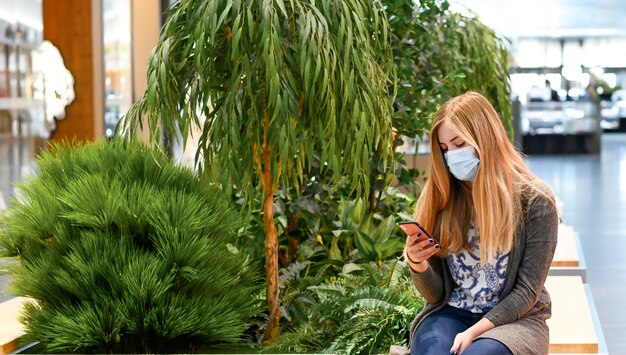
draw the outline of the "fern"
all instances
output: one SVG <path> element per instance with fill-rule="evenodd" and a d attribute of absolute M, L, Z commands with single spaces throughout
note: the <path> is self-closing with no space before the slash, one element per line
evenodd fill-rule
<path fill-rule="evenodd" d="M 285 282 L 299 278 L 302 271 L 306 269 L 310 266 L 311 262 L 307 261 L 303 262 L 297 262 L 299 261 L 293 263 L 286 268 L 280 270 L 279 284 L 283 286 Z"/>
<path fill-rule="evenodd" d="M 282 301 L 284 309 L 292 309 L 297 305 L 300 313 L 305 313 L 307 317 L 289 318 L 286 329 L 275 344 L 266 350 L 271 351 L 303 352 L 314 353 L 324 352 L 354 354 L 387 352 L 390 345 L 406 345 L 410 323 L 415 315 L 423 306 L 423 300 L 417 293 L 412 284 L 406 264 L 395 259 L 385 262 L 381 267 L 371 264 L 347 264 L 337 275 L 319 274 L 315 277 L 305 277 L 309 283 L 317 280 L 318 284 L 305 287 L 293 280 L 285 284 L 285 290 Z M 297 301 L 304 295 L 308 298 L 306 303 Z"/>
<path fill-rule="evenodd" d="M 378 353 L 387 351 L 390 345 L 406 345 L 406 341 L 410 324 L 417 310 L 421 309 L 423 304 L 412 289 L 398 289 L 373 287 L 356 290 L 350 296 L 338 301 L 346 307 L 344 311 L 352 316 L 342 322 L 337 334 L 340 334 L 325 351 L 336 353 Z M 402 280 L 410 284 L 410 279 L 406 278 Z"/>

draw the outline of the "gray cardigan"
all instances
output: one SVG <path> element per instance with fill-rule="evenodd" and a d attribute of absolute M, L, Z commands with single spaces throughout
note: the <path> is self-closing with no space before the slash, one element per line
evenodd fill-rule
<path fill-rule="evenodd" d="M 549 330 L 545 322 L 551 315 L 551 302 L 550 297 L 544 285 L 553 257 L 557 241 L 558 215 L 551 192 L 549 193 L 551 200 L 541 194 L 537 194 L 522 203 L 525 208 L 525 220 L 518 225 L 510 253 L 504 287 L 498 304 L 484 316 L 497 326 L 477 338 L 490 338 L 498 340 L 504 344 L 515 354 L 548 354 L 549 342 Z M 411 344 L 414 333 L 426 317 L 445 306 L 455 285 L 445 259 L 435 256 L 428 260 L 430 267 L 423 273 L 411 273 L 413 281 L 418 291 L 426 299 L 426 305 L 414 320 L 410 330 Z"/>

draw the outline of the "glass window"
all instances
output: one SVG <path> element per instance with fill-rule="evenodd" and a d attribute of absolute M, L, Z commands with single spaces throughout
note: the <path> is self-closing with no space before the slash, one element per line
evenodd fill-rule
<path fill-rule="evenodd" d="M 107 139 L 113 135 L 118 121 L 128 110 L 133 101 L 131 35 L 131 0 L 103 0 L 103 42 L 105 81 L 104 86 L 105 102 L 104 117 L 105 123 L 104 128 Z"/>
<path fill-rule="evenodd" d="M 537 68 L 546 67 L 559 67 L 561 64 L 561 46 L 559 40 L 527 39 L 519 39 L 515 53 L 517 65 L 520 67 L 533 67 Z"/>

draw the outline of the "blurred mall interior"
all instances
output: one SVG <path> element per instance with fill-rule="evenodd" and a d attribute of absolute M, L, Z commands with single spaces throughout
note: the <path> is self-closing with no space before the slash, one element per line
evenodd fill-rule
<path fill-rule="evenodd" d="M 562 219 L 578 233 L 587 263 L 587 276 L 609 352 L 626 354 L 626 307 L 622 304 L 626 289 L 626 135 L 626 6 L 622 0 L 457 0 L 451 9 L 474 14 L 510 41 L 511 101 L 515 112 L 516 143 L 528 156 L 529 167 L 552 186 L 560 202 Z M 14 196 L 13 185 L 32 172 L 35 155 L 52 141 L 76 137 L 83 140 L 101 139 L 112 136 L 117 122 L 130 106 L 145 91 L 147 59 L 158 38 L 159 29 L 164 20 L 163 12 L 174 0 L 0 0 L 0 209 Z M 177 147 L 173 153 L 182 162 L 192 162 L 193 155 Z M 4 284 L 9 276 L 0 275 L 0 284 Z M 2 290 L 0 302 L 8 297 Z M 407 154 L 420 154 L 408 148 Z"/>

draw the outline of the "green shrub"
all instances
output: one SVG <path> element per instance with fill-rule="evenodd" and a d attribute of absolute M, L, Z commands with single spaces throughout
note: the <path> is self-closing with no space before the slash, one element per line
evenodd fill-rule
<path fill-rule="evenodd" d="M 50 352 L 191 352 L 239 345 L 249 319 L 259 312 L 258 305 L 251 295 L 259 292 L 259 274 L 251 270 L 248 261 L 230 244 L 242 222 L 220 190 L 201 179 L 190 170 L 174 165 L 161 153 L 139 144 L 114 141 L 78 146 L 64 143 L 54 147 L 38 160 L 38 173 L 19 185 L 19 199 L 14 201 L 3 219 L 1 244 L 22 261 L 12 285 L 17 294 L 34 298 L 38 303 L 25 309 L 23 316 L 29 339 L 42 341 Z"/>

